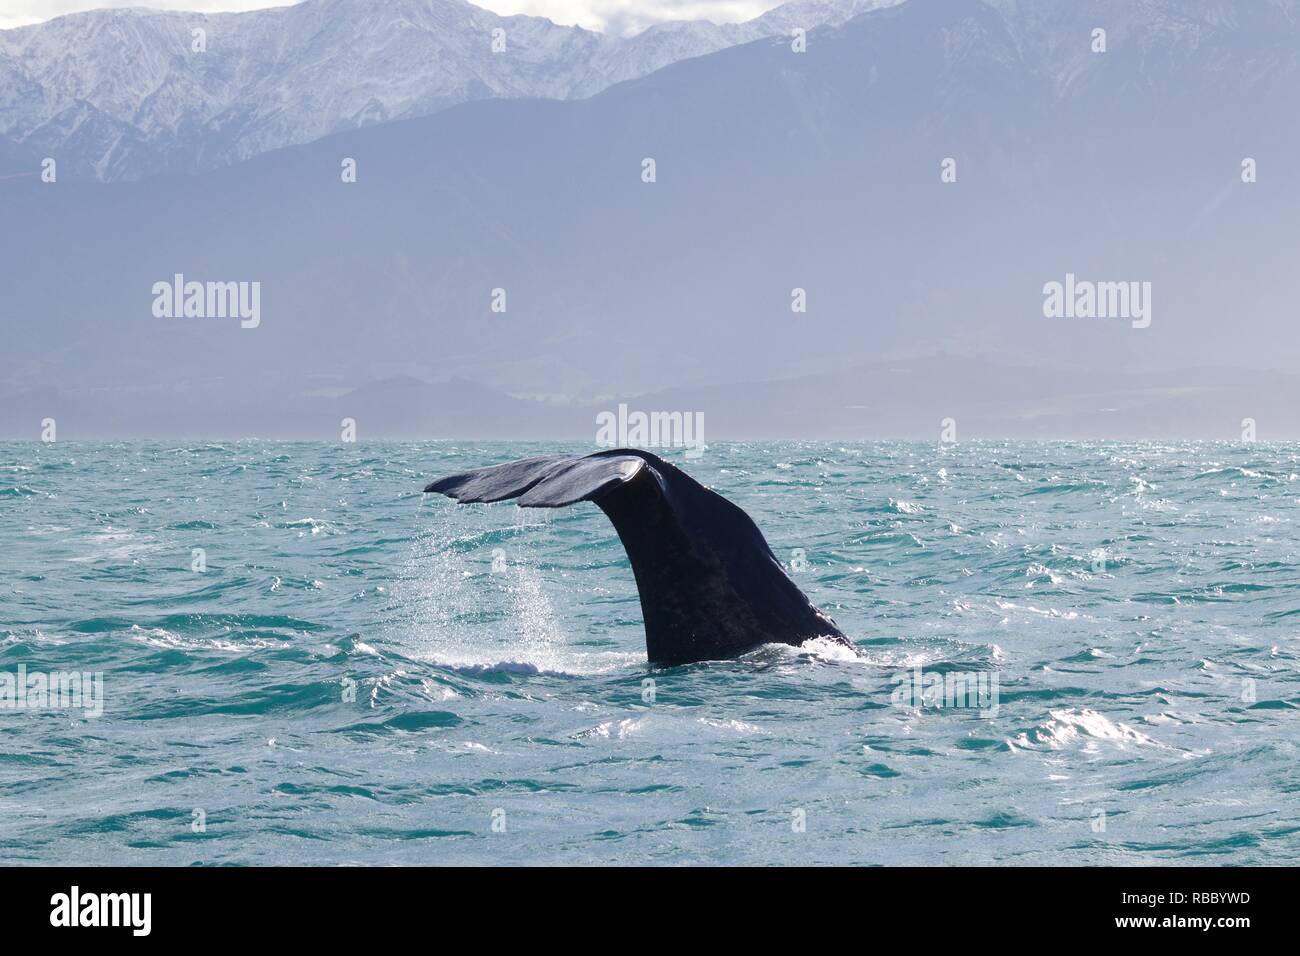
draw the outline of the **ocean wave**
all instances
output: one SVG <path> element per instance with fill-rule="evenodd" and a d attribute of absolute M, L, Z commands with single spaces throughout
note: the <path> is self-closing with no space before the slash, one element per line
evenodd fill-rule
<path fill-rule="evenodd" d="M 1279 483 L 1294 480 L 1296 476 L 1291 473 L 1270 472 L 1241 466 L 1229 466 L 1209 469 L 1196 474 L 1193 480 L 1216 479 L 1251 479 Z"/>
<path fill-rule="evenodd" d="M 30 486 L 20 485 L 22 486 L 0 487 L 0 498 L 19 498 L 34 497 L 43 494 Z"/>
<path fill-rule="evenodd" d="M 245 653 L 252 650 L 280 646 L 287 642 L 258 637 L 235 639 L 227 636 L 215 637 L 187 636 L 162 628 L 151 628 L 132 625 L 127 633 L 130 639 L 149 646 L 170 649 L 216 651 L 231 653 Z"/>
<path fill-rule="evenodd" d="M 312 517 L 304 518 L 275 523 L 273 527 L 290 530 L 300 530 L 300 534 L 320 535 L 337 533 L 337 527 L 329 521 Z"/>
<path fill-rule="evenodd" d="M 587 739 L 594 738 L 623 740 L 642 733 L 648 724 L 649 718 L 643 717 L 606 721 L 572 735 L 574 739 Z"/>
<path fill-rule="evenodd" d="M 1050 720 L 1005 741 L 1012 750 L 1058 750 L 1078 747 L 1084 751 L 1095 752 L 1100 744 L 1110 744 L 1122 749 L 1137 747 L 1169 748 L 1143 733 L 1123 723 L 1112 720 L 1094 710 L 1068 708 L 1050 711 Z"/>
<path fill-rule="evenodd" d="M 544 669 L 536 664 L 524 661 L 505 661 L 462 663 L 451 663 L 434 659 L 433 663 L 444 669 L 468 676 L 478 676 L 498 674 L 517 676 L 554 676 L 558 677 L 575 676 L 565 671 Z"/>

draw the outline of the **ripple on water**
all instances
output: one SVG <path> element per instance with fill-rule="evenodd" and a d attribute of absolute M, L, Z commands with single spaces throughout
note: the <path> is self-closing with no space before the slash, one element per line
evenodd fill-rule
<path fill-rule="evenodd" d="M 715 446 L 685 468 L 750 511 L 780 560 L 803 548 L 808 565 L 795 579 L 858 645 L 760 646 L 736 660 L 662 669 L 646 664 L 638 592 L 617 537 L 594 505 L 540 517 L 506 505 L 468 509 L 418 494 L 434 476 L 562 448 L 497 442 L 0 444 L 0 667 L 104 672 L 105 713 L 13 712 L 0 721 L 0 819 L 34 824 L 7 828 L 6 854 L 25 863 L 78 863 L 92 833 L 99 863 L 717 862 L 722 863 L 1142 863 L 1184 858 L 1236 863 L 1300 863 L 1296 722 L 1300 691 L 1293 627 L 1300 603 L 1300 546 L 1290 531 L 1300 500 L 1300 446 L 1157 443 L 747 443 Z M 999 677 L 999 709 L 895 706 L 896 675 L 914 670 Z M 195 806 L 219 823 L 200 841 L 189 828 Z M 806 812 L 807 831 L 792 839 L 793 811 Z M 499 809 L 513 841 L 491 831 Z M 1089 826 L 1096 809 L 1108 815 L 1104 833 Z M 192 571 L 194 549 L 205 551 L 206 571 Z"/>

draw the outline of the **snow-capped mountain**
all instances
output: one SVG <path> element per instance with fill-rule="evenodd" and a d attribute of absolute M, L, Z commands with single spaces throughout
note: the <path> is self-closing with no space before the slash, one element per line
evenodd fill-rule
<path fill-rule="evenodd" d="M 460 0 L 308 0 L 295 6 L 220 15 L 129 9 L 96 10 L 0 33 L 0 133 L 24 159 L 54 156 L 64 174 L 109 181 L 138 179 L 157 172 L 192 172 L 219 167 L 272 149 L 309 142 L 332 133 L 391 120 L 423 116 L 466 101 L 495 97 L 564 99 L 589 96 L 617 82 L 643 76 L 673 62 L 801 27 L 839 24 L 860 13 L 899 0 L 798 0 L 745 24 L 663 23 L 630 38 L 613 37 L 528 16 L 503 17 Z"/>

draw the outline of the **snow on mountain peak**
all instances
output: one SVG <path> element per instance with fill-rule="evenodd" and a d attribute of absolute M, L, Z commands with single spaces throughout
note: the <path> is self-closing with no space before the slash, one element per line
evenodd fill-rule
<path fill-rule="evenodd" d="M 898 0 L 797 0 L 744 24 L 719 25 L 700 21 L 663 23 L 630 38 L 614 37 L 529 16 L 501 16 L 461 0 L 308 0 L 300 4 L 241 13 L 210 14 L 130 9 L 103 9 L 60 17 L 44 23 L 0 31 L 0 135 L 30 154 L 58 156 L 63 172 L 105 180 L 136 179 L 160 172 L 194 172 L 226 165 L 272 149 L 308 142 L 345 129 L 429 114 L 461 102 L 491 97 L 564 99 L 589 96 L 619 81 L 641 77 L 673 62 L 802 27 L 832 25 Z"/>

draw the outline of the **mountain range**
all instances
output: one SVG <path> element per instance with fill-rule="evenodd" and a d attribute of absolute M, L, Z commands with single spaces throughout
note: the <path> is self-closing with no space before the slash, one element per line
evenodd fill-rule
<path fill-rule="evenodd" d="M 584 98 L 471 98 L 421 117 L 361 126 L 203 171 L 105 183 L 71 174 L 43 184 L 33 168 L 0 181 L 3 353 L 0 365 L 0 433 L 31 436 L 57 410 L 64 435 L 327 435 L 355 407 L 362 435 L 577 435 L 620 399 L 646 409 L 705 411 L 709 436 L 935 436 L 941 417 L 955 417 L 960 434 L 1011 437 L 1236 437 L 1242 418 L 1257 419 L 1261 437 L 1300 437 L 1294 410 L 1300 361 L 1300 224 L 1300 33 L 1292 0 L 909 0 L 811 31 L 802 54 L 782 34 L 691 57 Z M 260 282 L 261 322 L 156 316 L 152 288 L 179 273 L 196 281 Z M 1150 284 L 1148 328 L 1126 318 L 1046 317 L 1044 286 L 1072 280 Z"/>
<path fill-rule="evenodd" d="M 496 97 L 566 99 L 587 97 L 620 81 L 644 76 L 668 64 L 752 40 L 832 24 L 899 0 L 797 0 L 746 23 L 719 25 L 704 21 L 667 22 L 630 37 L 615 37 L 530 16 L 503 17 L 460 0 L 310 0 L 292 6 L 216 15 L 128 9 L 95 10 L 0 32 L 0 134 L 25 162 L 49 156 L 58 159 L 64 175 L 109 181 L 138 179 L 162 172 L 191 173 L 230 164 L 270 150 L 377 123 L 429 115 L 462 102 Z M 199 51 L 195 31 L 203 31 Z"/>

